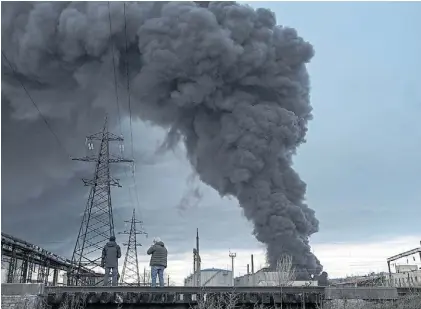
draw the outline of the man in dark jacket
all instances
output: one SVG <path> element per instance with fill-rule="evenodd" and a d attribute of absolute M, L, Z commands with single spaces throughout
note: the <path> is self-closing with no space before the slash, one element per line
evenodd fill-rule
<path fill-rule="evenodd" d="M 167 266 L 167 257 L 168 253 L 163 242 L 158 237 L 154 239 L 154 244 L 148 249 L 147 254 L 151 256 L 150 262 L 151 270 L 152 287 L 156 287 L 156 276 L 158 275 L 160 287 L 164 287 L 164 270 Z"/>
<path fill-rule="evenodd" d="M 109 276 L 110 270 L 112 273 L 112 286 L 117 286 L 118 278 L 118 260 L 121 256 L 121 251 L 120 246 L 116 242 L 115 236 L 111 236 L 108 243 L 104 247 L 102 252 L 102 256 L 101 265 L 105 269 L 104 282 L 104 286 L 108 285 L 109 281 Z"/>

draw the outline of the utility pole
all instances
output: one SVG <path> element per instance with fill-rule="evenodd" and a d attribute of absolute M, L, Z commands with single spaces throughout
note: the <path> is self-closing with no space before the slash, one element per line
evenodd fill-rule
<path fill-rule="evenodd" d="M 129 239 L 127 243 L 123 243 L 127 248 L 120 283 L 123 284 L 140 286 L 141 285 L 139 269 L 138 260 L 137 247 L 142 246 L 140 242 L 138 244 L 136 235 L 142 234 L 147 235 L 144 231 L 142 227 L 143 222 L 136 219 L 135 214 L 135 209 L 133 209 L 133 213 L 131 221 L 123 221 L 130 224 L 130 231 L 125 231 L 118 234 L 122 234 L 129 235 Z M 137 224 L 140 224 L 140 230 L 135 229 Z"/>
<path fill-rule="evenodd" d="M 90 155 L 80 158 L 71 158 L 74 160 L 89 162 L 95 162 L 95 171 L 93 179 L 83 179 L 85 186 L 90 186 L 90 192 L 72 256 L 72 266 L 69 270 L 68 277 L 68 285 L 93 285 L 98 284 L 94 277 L 97 276 L 97 269 L 101 267 L 101 262 L 102 250 L 104 246 L 109 240 L 110 236 L 114 236 L 114 228 L 111 195 L 111 186 L 121 187 L 117 179 L 112 178 L 110 174 L 110 163 L 133 163 L 133 160 L 125 159 L 120 156 L 114 156 L 110 155 L 109 143 L 117 141 L 120 142 L 120 152 L 123 151 L 123 137 L 108 132 L 108 120 L 106 116 L 102 131 L 86 137 L 86 143 L 89 151 L 93 153 L 95 140 L 100 142 L 99 150 L 97 155 Z"/>
<path fill-rule="evenodd" d="M 234 286 L 234 260 L 236 256 L 236 253 L 229 252 L 229 257 L 231 258 L 232 274 L 232 286 Z"/>

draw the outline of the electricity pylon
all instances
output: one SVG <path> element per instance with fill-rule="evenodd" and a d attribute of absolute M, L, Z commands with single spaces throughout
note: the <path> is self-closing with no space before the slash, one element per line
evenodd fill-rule
<path fill-rule="evenodd" d="M 135 214 L 135 209 L 133 209 L 133 213 L 131 221 L 124 221 L 130 224 L 130 231 L 125 231 L 119 234 L 124 234 L 129 235 L 129 239 L 127 243 L 124 243 L 127 247 L 122 273 L 120 280 L 120 284 L 135 285 L 140 286 L 141 284 L 139 269 L 138 260 L 137 247 L 142 246 L 140 242 L 138 244 L 136 235 L 143 234 L 147 236 L 142 227 L 143 222 L 136 219 Z M 135 225 L 140 224 L 140 228 L 138 231 Z"/>
<path fill-rule="evenodd" d="M 123 149 L 123 137 L 108 132 L 108 120 L 106 116 L 102 132 L 87 136 L 86 141 L 88 151 L 92 152 L 94 149 L 94 141 L 99 141 L 100 145 L 99 150 L 97 155 L 90 155 L 80 158 L 72 158 L 72 160 L 76 160 L 88 162 L 95 162 L 96 166 L 93 179 L 83 179 L 84 184 L 91 187 L 89 196 L 82 220 L 72 258 L 72 267 L 69 271 L 68 276 L 68 285 L 94 285 L 100 282 L 94 277 L 98 277 L 98 271 L 101 266 L 101 260 L 102 250 L 104 246 L 109 240 L 110 236 L 114 236 L 114 230 L 113 215 L 111 197 L 111 186 L 116 186 L 121 187 L 118 180 L 110 177 L 110 163 L 131 163 L 134 161 L 120 157 L 110 155 L 109 143 L 117 141 L 120 142 L 120 153 Z"/>

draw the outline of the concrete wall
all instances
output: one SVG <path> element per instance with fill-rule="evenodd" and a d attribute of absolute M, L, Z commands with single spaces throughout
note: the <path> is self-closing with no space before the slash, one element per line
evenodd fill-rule
<path fill-rule="evenodd" d="M 44 284 L 2 284 L 1 289 L 1 307 L 4 309 L 42 309 L 44 302 L 42 295 L 44 292 Z"/>
<path fill-rule="evenodd" d="M 391 283 L 392 286 L 399 287 L 421 287 L 421 270 L 417 270 L 419 271 L 415 271 L 403 273 L 393 273 L 391 277 L 392 282 Z"/>
<path fill-rule="evenodd" d="M 376 289 L 370 288 L 349 288 L 345 287 L 337 288 L 329 288 L 329 287 L 325 289 L 325 300 L 346 299 L 353 299 L 368 300 L 372 299 L 385 300 L 391 300 L 398 298 L 397 288 L 377 287 Z"/>

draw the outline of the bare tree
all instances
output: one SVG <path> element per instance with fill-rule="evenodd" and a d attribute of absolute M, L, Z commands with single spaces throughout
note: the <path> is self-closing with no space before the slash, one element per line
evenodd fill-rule
<path fill-rule="evenodd" d="M 285 254 L 281 256 L 277 262 L 276 273 L 277 286 L 291 286 L 296 277 L 296 274 L 295 269 L 292 262 L 292 256 Z"/>

